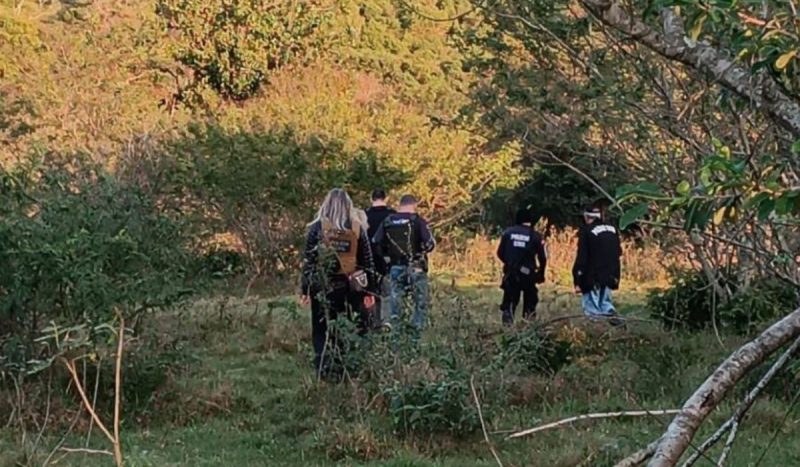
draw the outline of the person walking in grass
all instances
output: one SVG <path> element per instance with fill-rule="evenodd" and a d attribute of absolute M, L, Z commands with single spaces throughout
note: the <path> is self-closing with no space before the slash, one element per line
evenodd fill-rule
<path fill-rule="evenodd" d="M 377 327 L 388 324 L 390 311 L 390 302 L 389 298 L 390 294 L 390 282 L 388 276 L 388 263 L 389 259 L 378 254 L 373 255 L 380 294 L 376 298 L 374 320 L 373 324 Z M 371 195 L 371 207 L 366 210 L 366 214 L 368 222 L 368 234 L 371 240 L 373 238 L 384 221 L 388 216 L 397 212 L 387 205 L 387 195 L 385 189 L 375 189 Z"/>
<path fill-rule="evenodd" d="M 517 306 L 522 296 L 523 303 L 522 310 L 524 319 L 529 320 L 534 319 L 538 301 L 538 291 L 537 284 L 544 283 L 547 258 L 546 247 L 541 235 L 533 229 L 534 215 L 527 209 L 521 209 L 516 213 L 514 225 L 504 231 L 496 254 L 503 264 L 503 277 L 500 285 L 503 290 L 503 296 L 501 307 L 503 324 L 512 324 Z"/>
<path fill-rule="evenodd" d="M 414 308 L 411 324 L 418 330 L 423 329 L 427 321 L 428 293 L 428 261 L 427 256 L 435 247 L 435 241 L 427 222 L 416 213 L 417 199 L 411 195 L 404 195 L 400 200 L 397 212 L 386 217 L 373 238 L 376 254 L 388 258 L 388 266 L 390 285 L 390 304 L 391 326 L 399 324 L 401 313 L 401 301 L 410 294 L 413 298 Z"/>
<path fill-rule="evenodd" d="M 583 311 L 586 316 L 593 319 L 606 318 L 614 325 L 624 324 L 622 320 L 618 315 L 612 300 L 612 291 L 618 289 L 620 284 L 621 270 L 620 258 L 622 254 L 620 238 L 616 227 L 606 222 L 603 208 L 596 204 L 586 209 L 583 215 L 585 224 L 580 230 L 577 253 L 573 268 L 573 278 L 576 293 L 581 294 Z"/>
<path fill-rule="evenodd" d="M 331 371 L 334 358 L 341 351 L 336 334 L 329 330 L 330 325 L 341 317 L 355 319 L 360 333 L 364 333 L 368 327 L 367 309 L 374 306 L 375 283 L 373 258 L 366 227 L 355 218 L 352 200 L 344 190 L 336 188 L 328 193 L 315 218 L 309 225 L 303 259 L 301 282 L 301 304 L 311 304 L 312 332 L 312 341 L 314 353 L 314 366 L 320 376 L 325 376 Z"/>

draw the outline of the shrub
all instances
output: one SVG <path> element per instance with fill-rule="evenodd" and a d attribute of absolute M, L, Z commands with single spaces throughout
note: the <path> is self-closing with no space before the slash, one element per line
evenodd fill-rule
<path fill-rule="evenodd" d="M 388 401 L 390 417 L 395 430 L 404 434 L 415 433 L 439 433 L 446 432 L 456 436 L 462 436 L 473 433 L 480 428 L 480 422 L 472 399 L 471 390 L 467 375 L 463 372 L 451 371 L 436 381 L 422 380 L 406 384 L 397 381 L 382 392 Z"/>
<path fill-rule="evenodd" d="M 759 324 L 781 316 L 797 305 L 798 298 L 795 290 L 772 278 L 755 278 L 746 288 L 735 282 L 736 274 L 731 273 L 723 276 L 720 281 L 722 286 L 732 290 L 732 296 L 725 304 L 715 299 L 713 286 L 701 271 L 679 273 L 674 276 L 670 289 L 653 291 L 648 298 L 648 307 L 652 316 L 657 319 L 668 329 L 679 329 L 700 330 L 709 327 L 715 314 L 718 325 L 740 334 L 746 334 L 754 331 Z"/>
<path fill-rule="evenodd" d="M 299 138 L 291 129 L 247 131 L 231 131 L 215 126 L 198 125 L 185 132 L 181 138 L 154 150 L 143 150 L 127 158 L 122 169 L 126 179 L 146 181 L 152 192 L 164 204 L 181 210 L 192 220 L 196 235 L 208 245 L 221 235 L 229 237 L 226 249 L 234 245 L 244 261 L 243 267 L 252 278 L 283 272 L 295 271 L 306 226 L 327 191 L 334 187 L 346 187 L 352 196 L 365 198 L 374 185 L 394 185 L 406 179 L 403 173 L 377 167 L 377 154 L 370 150 L 346 151 L 340 143 L 313 138 Z"/>
<path fill-rule="evenodd" d="M 0 371 L 18 371 L 27 369 L 28 360 L 36 356 L 41 361 L 53 352 L 52 342 L 43 342 L 38 348 L 35 343 L 45 325 L 52 329 L 84 326 L 88 342 L 103 337 L 97 329 L 120 313 L 138 315 L 147 310 L 171 305 L 187 294 L 186 281 L 193 270 L 192 257 L 188 252 L 181 224 L 158 208 L 154 201 L 142 195 L 136 187 L 123 184 L 102 169 L 80 158 L 49 155 L 47 164 L 31 158 L 10 171 L 0 173 L 0 267 L 0 346 L 3 350 Z"/>
<path fill-rule="evenodd" d="M 570 361 L 572 354 L 572 344 L 567 340 L 557 339 L 547 330 L 539 326 L 529 326 L 523 329 L 504 334 L 500 343 L 500 351 L 496 358 L 495 364 L 503 366 L 516 365 L 528 372 L 549 375 L 553 375 Z"/>

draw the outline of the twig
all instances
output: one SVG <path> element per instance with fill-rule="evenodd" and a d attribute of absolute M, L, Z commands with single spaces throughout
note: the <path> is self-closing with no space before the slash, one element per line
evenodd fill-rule
<path fill-rule="evenodd" d="M 484 438 L 487 444 L 499 467 L 503 467 L 503 464 L 491 441 L 490 441 L 482 413 L 481 407 L 474 383 L 474 375 L 472 375 L 470 379 L 470 385 L 478 413 L 479 418 Z"/>
<path fill-rule="evenodd" d="M 723 436 L 736 425 L 740 423 L 759 395 L 772 379 L 782 368 L 797 351 L 800 346 L 800 336 L 793 343 L 772 366 L 751 391 L 745 397 L 739 405 L 731 418 L 727 421 L 689 457 L 682 467 L 690 467 L 709 449 L 722 439 Z"/>
<path fill-rule="evenodd" d="M 100 378 L 101 364 L 102 360 L 98 357 L 96 368 L 95 381 L 95 385 L 92 403 L 92 409 L 95 410 L 96 406 L 97 399 L 99 392 L 99 386 Z M 91 441 L 91 437 L 93 430 L 93 426 L 94 420 L 90 418 L 90 423 L 89 428 L 87 431 L 87 436 L 85 446 L 87 449 Z"/>
<path fill-rule="evenodd" d="M 596 419 L 616 418 L 623 417 L 648 416 L 665 415 L 674 415 L 680 413 L 680 409 L 668 409 L 664 410 L 657 410 L 651 411 L 647 410 L 639 411 L 624 411 L 604 413 L 597 413 L 587 414 L 571 417 L 558 421 L 550 423 L 526 430 L 511 435 L 506 439 L 512 439 L 527 436 L 539 432 L 567 425 L 577 421 Z"/>
<path fill-rule="evenodd" d="M 60 447 L 59 451 L 70 453 L 77 453 L 97 455 L 102 455 L 115 456 L 112 452 L 105 450 L 98 450 L 83 448 L 72 448 Z"/>
<path fill-rule="evenodd" d="M 728 439 L 725 445 L 719 460 L 717 463 L 718 467 L 723 467 L 728 456 L 733 446 L 734 441 L 738 431 L 739 423 L 738 421 L 733 423 Z"/>
<path fill-rule="evenodd" d="M 119 318 L 120 322 L 119 331 L 115 370 L 115 394 L 114 417 L 113 425 L 114 435 L 112 442 L 114 449 L 114 457 L 118 467 L 122 467 L 123 461 L 121 446 L 121 441 L 119 433 L 120 423 L 121 401 L 121 371 L 125 329 L 124 325 L 125 321 L 123 316 L 119 313 Z"/>
<path fill-rule="evenodd" d="M 617 463 L 614 467 L 638 467 L 653 456 L 660 440 L 660 439 L 651 443 L 644 448 L 634 453 Z"/>
<path fill-rule="evenodd" d="M 108 439 L 113 443 L 113 437 L 99 418 L 95 411 L 93 410 L 83 389 L 79 381 L 74 361 L 64 359 L 64 364 L 71 376 L 74 384 L 79 394 L 86 409 L 99 428 Z"/>

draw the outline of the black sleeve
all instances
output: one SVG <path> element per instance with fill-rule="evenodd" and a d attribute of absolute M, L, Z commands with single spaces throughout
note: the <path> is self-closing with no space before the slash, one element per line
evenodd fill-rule
<path fill-rule="evenodd" d="M 316 268 L 319 250 L 319 245 L 321 237 L 321 223 L 316 223 L 309 227 L 307 235 L 306 243 L 303 254 L 303 263 L 301 279 L 301 293 L 304 295 L 309 295 L 314 272 Z"/>
<path fill-rule="evenodd" d="M 497 255 L 498 259 L 504 264 L 506 263 L 505 252 L 505 248 L 507 241 L 507 234 L 505 231 L 501 237 L 501 239 L 499 245 L 498 244 Z"/>
<path fill-rule="evenodd" d="M 578 242 L 578 249 L 575 261 L 573 267 L 573 277 L 574 285 L 579 286 L 581 285 L 583 276 L 585 276 L 588 263 L 588 242 L 587 235 L 588 231 L 584 228 L 580 232 Z"/>
<path fill-rule="evenodd" d="M 375 234 L 371 240 L 374 255 L 382 258 L 384 255 L 384 243 L 385 235 L 384 222 L 382 222 L 378 228 Z"/>
<path fill-rule="evenodd" d="M 376 290 L 377 279 L 371 244 L 369 237 L 365 229 L 362 226 L 358 242 L 357 261 L 359 268 L 365 271 L 369 279 L 369 283 L 368 290 L 372 292 Z"/>
<path fill-rule="evenodd" d="M 535 245 L 537 260 L 537 275 L 536 279 L 537 283 L 543 283 L 545 280 L 545 274 L 547 262 L 547 255 L 545 243 L 543 239 L 540 235 L 535 235 Z"/>
<path fill-rule="evenodd" d="M 436 245 L 435 240 L 431 231 L 426 221 L 422 218 L 418 217 L 417 227 L 418 229 L 418 237 L 420 240 L 420 245 L 422 252 L 429 253 L 433 251 Z"/>

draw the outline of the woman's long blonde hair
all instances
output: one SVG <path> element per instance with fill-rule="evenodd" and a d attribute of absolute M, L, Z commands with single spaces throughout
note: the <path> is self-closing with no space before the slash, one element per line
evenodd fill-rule
<path fill-rule="evenodd" d="M 327 221 L 334 227 L 341 230 L 345 230 L 349 228 L 353 207 L 353 203 L 350 197 L 345 190 L 339 188 L 335 188 L 328 193 L 319 209 L 315 218 L 309 225 L 313 224 L 319 221 Z"/>
<path fill-rule="evenodd" d="M 361 227 L 365 229 L 369 229 L 368 221 L 368 217 L 365 211 L 361 209 L 354 208 L 352 213 L 351 218 L 357 221 Z"/>

